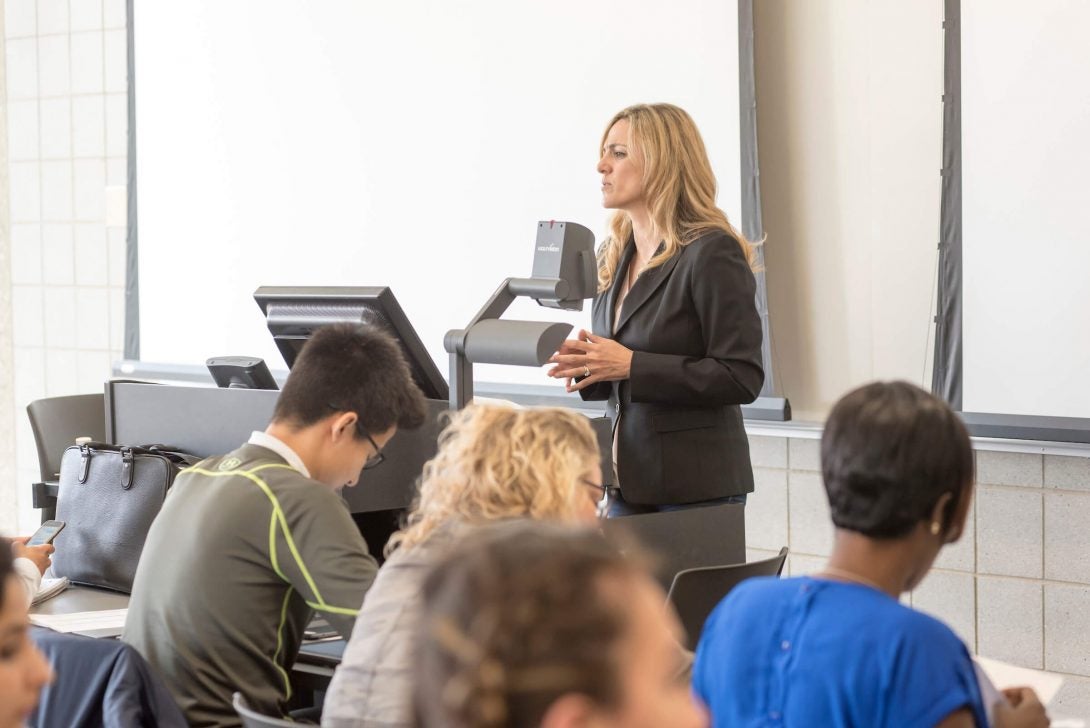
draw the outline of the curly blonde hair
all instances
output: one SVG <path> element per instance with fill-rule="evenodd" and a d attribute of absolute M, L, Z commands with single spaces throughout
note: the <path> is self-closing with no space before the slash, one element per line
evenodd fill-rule
<path fill-rule="evenodd" d="M 410 548 L 427 540 L 436 529 L 449 522 L 478 523 L 516 517 L 565 521 L 575 520 L 582 500 L 590 496 L 581 479 L 599 463 L 598 442 L 587 417 L 569 409 L 555 408 L 520 409 L 494 405 L 471 405 L 452 415 L 450 423 L 440 436 L 438 453 L 424 465 L 418 496 L 408 516 L 405 527 L 392 536 L 387 546 L 387 553 L 397 548 Z"/>
<path fill-rule="evenodd" d="M 658 266 L 678 253 L 680 249 L 705 233 L 717 230 L 727 233 L 740 245 L 752 269 L 757 265 L 753 244 L 735 228 L 715 202 L 717 184 L 699 130 L 687 112 L 671 103 L 633 105 L 618 112 L 607 124 L 599 149 L 600 155 L 611 128 L 622 119 L 629 121 L 629 146 L 639 150 L 644 161 L 643 182 L 651 219 L 657 233 L 665 243 L 664 250 L 651 258 L 646 268 Z M 624 250 L 632 233 L 632 220 L 626 211 L 618 210 L 610 217 L 608 235 L 598 251 L 598 283 L 600 292 L 610 288 Z"/>
<path fill-rule="evenodd" d="M 540 725 L 550 706 L 565 694 L 578 693 L 604 709 L 619 706 L 626 692 L 621 649 L 635 626 L 627 602 L 637 580 L 650 580 L 647 559 L 634 543 L 609 539 L 596 529 L 526 521 L 485 525 L 457 543 L 434 567 L 423 586 L 412 695 L 413 708 L 419 728 L 502 728 Z"/>

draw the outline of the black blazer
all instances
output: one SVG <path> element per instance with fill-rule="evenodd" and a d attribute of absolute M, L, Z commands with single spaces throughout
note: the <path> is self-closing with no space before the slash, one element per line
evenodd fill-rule
<path fill-rule="evenodd" d="M 755 280 L 738 241 L 722 231 L 713 231 L 682 247 L 679 253 L 662 265 L 645 271 L 635 282 L 623 303 L 616 332 L 613 325 L 615 298 L 636 248 L 630 239 L 609 289 L 596 297 L 593 306 L 593 333 L 616 340 L 634 352 L 629 380 L 597 383 L 580 392 L 585 400 L 609 400 L 608 410 L 617 432 L 618 484 L 626 501 L 639 504 L 680 504 L 748 493 L 754 489 L 748 442 L 739 405 L 754 401 L 763 385 L 762 328 L 755 301 Z"/>

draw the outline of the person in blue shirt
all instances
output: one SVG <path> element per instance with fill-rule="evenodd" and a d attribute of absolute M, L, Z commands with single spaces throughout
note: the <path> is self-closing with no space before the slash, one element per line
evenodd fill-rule
<path fill-rule="evenodd" d="M 709 617 L 697 649 L 693 680 L 694 691 L 709 707 L 715 727 L 818 726 L 830 728 L 933 727 L 1047 728 L 1049 721 L 1036 695 L 1027 688 L 1007 690 L 996 704 L 987 706 L 967 648 L 946 624 L 899 603 L 899 596 L 919 585 L 943 547 L 959 540 L 969 511 L 974 473 L 973 455 L 966 428 L 945 403 L 911 384 L 877 382 L 852 391 L 836 404 L 826 423 L 821 446 L 822 473 L 836 531 L 833 552 L 824 571 L 808 577 L 754 579 L 737 586 Z"/>

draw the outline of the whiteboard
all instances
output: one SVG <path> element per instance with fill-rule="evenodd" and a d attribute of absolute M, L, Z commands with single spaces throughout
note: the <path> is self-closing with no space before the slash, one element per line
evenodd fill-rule
<path fill-rule="evenodd" d="M 610 0 L 527 3 L 500 0 L 373 2 L 260 0 L 149 0 L 135 2 L 133 28 L 141 360 L 192 365 L 221 354 L 263 356 L 273 369 L 285 367 L 251 294 L 260 285 L 390 286 L 444 375 L 448 367 L 442 341 L 446 330 L 463 327 L 506 277 L 530 275 L 537 220 L 571 220 L 591 228 L 599 241 L 605 228 L 596 164 L 603 127 L 615 112 L 631 103 L 667 101 L 687 109 L 701 128 L 719 184 L 719 205 L 740 224 L 738 4 L 715 1 Z M 555 312 L 520 300 L 505 317 L 557 321 L 589 327 L 589 300 L 581 313 Z M 500 382 L 548 383 L 537 369 L 478 366 L 476 378 Z"/>
<path fill-rule="evenodd" d="M 968 412 L 1090 418 L 1090 228 L 1085 219 L 1090 199 L 1090 48 L 1085 31 L 1090 27 L 1090 4 L 1059 0 L 1040 0 L 1031 4 L 1009 0 L 961 0 L 963 243 L 963 409 Z"/>

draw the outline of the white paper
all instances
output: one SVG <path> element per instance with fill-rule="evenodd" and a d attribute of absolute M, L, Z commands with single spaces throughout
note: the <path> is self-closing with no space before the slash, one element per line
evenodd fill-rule
<path fill-rule="evenodd" d="M 115 630 L 119 632 L 124 628 L 127 612 L 127 608 L 117 609 L 69 613 L 63 614 L 30 614 L 30 620 L 32 624 L 65 633 L 94 631 L 101 630 Z"/>
<path fill-rule="evenodd" d="M 63 592 L 70 585 L 68 577 L 52 578 L 46 577 L 41 580 L 39 588 L 33 598 L 32 605 L 37 605 Z"/>
<path fill-rule="evenodd" d="M 1064 682 L 1064 678 L 1057 674 L 1038 670 L 1020 667 L 996 660 L 978 656 L 973 659 L 984 672 L 994 686 L 1000 690 L 1013 687 L 1029 687 L 1033 689 L 1042 703 L 1047 706 L 1055 697 Z"/>
<path fill-rule="evenodd" d="M 1006 701 L 999 689 L 995 687 L 985 670 L 979 663 L 974 661 L 974 670 L 980 691 L 982 703 L 985 709 L 988 726 L 994 726 L 995 722 L 994 718 L 996 706 L 1001 702 L 1005 703 Z"/>

